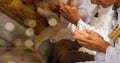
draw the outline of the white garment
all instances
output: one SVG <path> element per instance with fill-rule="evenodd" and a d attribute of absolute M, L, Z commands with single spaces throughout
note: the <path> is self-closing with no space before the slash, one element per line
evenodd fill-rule
<path fill-rule="evenodd" d="M 111 47 L 110 45 L 107 49 L 105 58 L 105 62 L 103 63 L 120 63 L 120 38 L 119 41 L 115 44 L 115 48 L 113 45 L 112 47 L 113 44 L 111 42 Z M 118 14 L 118 22 L 120 25 L 120 8 L 117 10 Z"/>
<path fill-rule="evenodd" d="M 89 0 L 73 0 L 79 13 L 82 18 L 86 23 L 90 21 L 90 17 L 92 13 L 93 10 L 95 9 L 96 5 L 91 3 L 91 1 Z M 74 28 L 75 30 L 76 26 L 74 25 L 72 25 L 71 22 L 68 26 L 68 28 L 71 28 L 71 25 L 73 29 L 71 29 L 72 33 Z"/>
<path fill-rule="evenodd" d="M 84 20 L 88 20 L 93 10 L 96 6 L 95 4 L 91 4 L 91 1 L 89 0 L 74 0 L 74 2 L 76 6 L 76 8 L 77 8 L 80 15 L 80 16 L 84 18 Z"/>
<path fill-rule="evenodd" d="M 71 29 L 74 31 L 76 29 L 82 30 L 87 29 L 87 28 L 95 31 L 101 35 L 107 42 L 110 42 L 110 38 L 109 40 L 108 35 L 109 34 L 112 28 L 111 25 L 112 27 L 112 22 L 113 18 L 111 17 L 113 17 L 113 13 L 114 13 L 112 9 L 112 6 L 111 6 L 107 8 L 97 7 L 96 8 L 93 12 L 92 17 L 91 15 L 91 19 L 89 23 L 90 24 L 88 24 L 83 21 L 82 20 L 81 18 L 79 22 L 78 23 L 78 24 L 76 28 L 74 26 L 74 29 L 72 25 Z M 106 63 L 105 60 L 105 54 L 101 52 L 97 52 L 96 56 L 95 57 L 95 62 L 92 63 Z M 100 17 L 96 17 L 93 15 L 95 15 L 98 10 L 99 16 Z M 81 62 L 79 63 L 83 63 L 85 62 Z M 86 62 L 84 63 L 88 63 L 90 62 Z"/>
<path fill-rule="evenodd" d="M 88 29 L 86 28 L 93 30 L 97 32 L 102 36 L 103 36 L 103 38 L 107 41 L 111 40 L 107 37 L 110 31 L 111 31 L 112 25 L 112 21 L 113 13 L 114 13 L 112 9 L 112 6 L 111 6 L 107 8 L 103 8 L 98 6 L 98 8 L 97 6 L 93 12 L 92 17 L 91 15 L 91 19 L 89 23 L 90 24 L 85 23 L 81 18 L 77 25 L 77 27 L 74 26 L 76 25 L 72 25 L 71 28 L 72 32 L 73 31 L 77 29 L 81 30 Z M 97 11 L 98 11 L 99 15 L 99 17 L 96 17 L 94 16 Z"/>

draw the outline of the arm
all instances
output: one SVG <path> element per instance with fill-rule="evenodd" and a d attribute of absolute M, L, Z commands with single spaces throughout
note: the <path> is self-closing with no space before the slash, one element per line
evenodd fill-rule
<path fill-rule="evenodd" d="M 82 31 L 81 30 L 77 30 L 72 34 L 74 34 L 73 37 L 74 38 L 78 41 L 78 43 L 87 48 L 93 50 L 106 53 L 106 50 L 109 45 L 99 34 L 95 32 L 90 30 L 86 30 Z"/>
<path fill-rule="evenodd" d="M 81 17 L 84 21 L 88 20 L 90 16 L 92 13 L 92 12 L 96 6 L 97 5 L 93 5 L 90 0 L 74 0 L 75 5 L 78 11 L 81 16 Z"/>
<path fill-rule="evenodd" d="M 110 41 L 109 37 L 108 39 L 109 29 L 103 28 L 97 28 L 93 26 L 91 26 L 83 21 L 81 20 L 79 20 L 77 26 L 77 27 L 74 25 L 70 26 L 70 27 L 73 33 L 77 28 L 77 30 L 81 30 L 88 29 L 92 30 L 98 33 L 108 42 Z"/>
<path fill-rule="evenodd" d="M 97 32 L 104 37 L 105 40 L 109 41 L 109 38 L 107 37 L 110 29 L 103 28 L 103 25 L 102 28 L 100 28 L 94 27 L 88 24 L 81 19 L 81 17 L 73 3 L 74 2 L 71 2 L 71 6 L 69 6 L 64 3 L 60 3 L 61 11 L 61 13 L 63 16 L 65 18 L 70 22 L 75 25 L 70 26 L 72 25 L 69 26 L 73 32 L 76 28 L 77 29 L 81 30 L 88 29 L 93 30 Z M 98 22 L 98 24 L 99 24 L 99 23 Z"/>
<path fill-rule="evenodd" d="M 76 30 L 74 33 L 74 36 L 73 36 L 76 40 L 77 38 L 78 43 L 87 48 L 93 50 L 105 53 L 106 54 L 105 57 L 105 62 L 108 63 L 119 63 L 120 62 L 119 57 L 120 59 L 120 50 L 119 46 L 120 46 L 118 43 L 116 46 L 116 47 L 109 46 L 111 45 L 109 44 L 97 33 L 93 31 L 88 30 L 82 31 L 78 30 L 80 31 Z"/>
<path fill-rule="evenodd" d="M 120 31 L 120 27 L 119 27 L 119 24 L 118 24 L 113 28 L 112 32 L 109 34 L 109 38 L 111 38 L 114 42 L 116 42 L 114 47 L 111 46 L 109 46 L 106 51 L 106 56 L 105 56 L 105 59 L 107 62 L 109 62 L 109 63 L 119 63 L 120 61 L 119 58 L 120 58 L 120 32 L 119 31 Z M 115 32 L 117 32 L 115 33 Z M 117 34 L 116 33 L 117 33 Z M 115 38 L 115 39 L 114 39 Z M 117 40 L 117 41 L 116 41 Z"/>
<path fill-rule="evenodd" d="M 70 0 L 68 1 L 68 5 L 62 2 L 60 2 L 60 11 L 63 17 L 65 17 L 68 21 L 71 22 L 72 24 L 76 25 L 78 21 L 80 18 L 85 21 L 89 18 L 90 15 L 91 15 L 91 13 L 95 7 L 95 5 L 91 4 L 91 2 L 89 0 L 74 0 L 72 1 L 72 0 Z M 74 1 L 74 2 L 73 2 Z"/>
<path fill-rule="evenodd" d="M 105 61 L 109 63 L 119 63 L 120 62 L 119 57 L 120 59 L 120 49 L 114 48 L 116 47 L 109 46 L 106 51 Z M 120 45 L 119 44 L 119 46 L 120 46 Z"/>

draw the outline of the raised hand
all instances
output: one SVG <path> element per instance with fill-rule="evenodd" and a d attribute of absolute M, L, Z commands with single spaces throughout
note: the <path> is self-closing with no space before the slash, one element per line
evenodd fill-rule
<path fill-rule="evenodd" d="M 77 25 L 78 21 L 80 20 L 80 16 L 73 2 L 74 1 L 70 1 L 69 5 L 66 4 L 62 2 L 59 2 L 60 6 L 60 12 L 62 16 L 70 22 L 76 25 Z"/>
<path fill-rule="evenodd" d="M 60 13 L 59 12 L 60 7 L 58 3 L 53 3 L 55 2 L 52 1 L 48 2 L 48 5 L 50 9 L 50 10 L 56 13 Z"/>

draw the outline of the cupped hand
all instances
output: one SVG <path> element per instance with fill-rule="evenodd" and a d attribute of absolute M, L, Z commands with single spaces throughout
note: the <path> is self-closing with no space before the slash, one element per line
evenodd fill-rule
<path fill-rule="evenodd" d="M 75 32 L 74 30 L 73 37 L 74 38 L 75 38 L 79 44 L 89 49 L 97 51 L 106 53 L 106 50 L 109 45 L 98 33 L 90 30 L 86 30 L 82 31 L 80 30 L 76 30 Z"/>

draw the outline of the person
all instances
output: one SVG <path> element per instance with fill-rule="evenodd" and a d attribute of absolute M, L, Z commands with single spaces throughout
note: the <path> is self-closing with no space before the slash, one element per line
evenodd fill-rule
<path fill-rule="evenodd" d="M 88 17 L 92 14 L 91 13 L 96 6 L 97 5 L 91 4 L 92 3 L 88 0 L 60 0 L 58 1 L 63 1 L 65 3 L 70 4 L 67 2 L 72 1 L 75 3 L 75 7 L 76 7 L 78 11 L 81 16 L 81 18 L 85 21 L 91 19 Z M 59 7 L 59 2 L 57 1 L 56 3 L 56 0 L 52 0 L 50 1 L 49 1 L 48 5 L 51 11 L 53 11 L 55 13 L 59 14 L 60 12 L 59 11 L 60 5 Z M 61 17 L 61 21 L 65 21 L 65 20 L 61 15 L 60 19 Z M 71 25 L 70 23 L 69 25 Z M 86 4 L 87 4 L 87 5 L 86 6 Z M 69 26 L 68 25 L 68 27 L 69 27 Z"/>
<path fill-rule="evenodd" d="M 94 58 L 94 56 L 92 55 L 87 54 L 89 53 L 84 53 L 80 51 L 77 50 L 81 47 L 79 44 L 78 44 L 70 40 L 68 40 L 64 39 L 66 40 L 61 40 L 56 43 L 55 48 L 55 52 L 53 56 L 53 60 L 52 63 L 57 63 L 55 62 L 60 61 L 62 63 L 72 63 L 82 61 L 93 60 Z M 92 3 L 88 0 L 73 0 L 74 3 L 76 3 L 75 6 L 80 14 L 81 14 L 81 18 L 85 21 L 90 19 L 89 18 L 90 14 L 95 7 L 97 5 L 90 4 Z M 68 27 L 72 27 L 70 26 L 75 27 L 74 25 L 70 24 L 69 23 Z M 71 5 L 70 0 L 68 4 L 69 5 Z M 52 6 L 51 5 L 52 8 L 50 8 L 54 11 L 53 9 L 52 9 L 54 7 Z M 61 21 L 66 21 L 64 19 Z"/>
<path fill-rule="evenodd" d="M 113 43 L 115 42 L 111 41 L 108 41 L 110 42 L 105 41 L 102 36 L 97 33 L 97 32 L 89 30 L 90 29 L 87 29 L 83 31 L 79 30 L 76 30 L 74 33 L 74 38 L 77 39 L 78 43 L 83 46 L 93 50 L 95 50 L 99 52 L 103 52 L 104 54 L 104 58 L 103 56 L 104 60 L 100 61 L 103 63 L 120 63 L 120 59 L 119 61 L 120 55 L 120 49 L 119 45 L 120 46 L 119 42 L 120 42 L 118 37 L 118 42 Z M 120 0 L 116 0 L 118 1 L 114 4 L 117 8 L 118 17 L 117 15 L 116 18 L 118 18 L 114 21 L 117 21 L 113 23 L 113 26 L 117 24 L 115 23 L 119 24 L 118 28 L 119 26 L 120 28 L 120 20 L 119 22 L 120 16 L 119 18 L 120 14 L 120 7 L 119 9 L 120 5 Z M 97 63 L 101 63 L 97 61 L 96 61 L 94 62 Z M 120 30 L 116 31 L 116 32 L 120 32 L 118 31 Z M 84 34 L 86 35 L 83 35 Z"/>
<path fill-rule="evenodd" d="M 88 13 L 90 13 L 92 10 L 93 7 L 91 7 L 91 6 L 94 6 L 94 5 L 91 5 L 90 1 L 89 0 L 74 0 L 74 2 L 76 2 L 76 6 L 79 11 L 80 12 L 84 13 L 82 15 L 84 18 L 82 18 L 84 20 L 87 19 L 88 17 L 85 16 L 88 16 Z M 66 60 L 68 60 L 68 62 L 65 61 L 64 63 L 72 63 L 79 60 L 79 61 L 85 61 L 86 60 L 86 58 L 78 59 L 81 58 L 81 55 L 84 56 L 88 57 L 89 55 L 87 55 L 85 52 L 84 55 L 82 54 L 82 52 L 79 53 L 80 55 L 78 56 L 78 54 L 76 54 L 76 53 L 78 53 L 78 52 L 75 51 L 75 54 L 73 52 L 69 52 L 73 54 L 70 54 L 72 56 L 73 55 L 74 57 L 65 58 Z M 59 8 L 59 6 L 57 6 L 57 4 L 54 2 L 55 0 L 52 1 L 49 1 L 48 5 L 51 11 L 53 11 L 54 13 L 59 13 L 57 8 Z M 49 13 L 45 12 L 45 11 L 48 11 L 48 10 L 44 10 L 44 12 L 39 12 L 40 14 L 42 13 L 43 14 L 45 13 L 46 14 L 46 17 L 49 16 Z M 67 41 L 69 43 L 69 46 L 72 41 L 69 40 L 62 40 L 63 42 L 62 43 L 65 41 L 66 42 L 66 45 L 63 46 L 66 46 L 67 45 Z M 88 60 L 88 59 L 90 60 L 93 59 L 93 56 L 91 54 L 90 57 L 87 59 Z M 56 63 L 57 60 L 56 59 L 53 59 L 54 60 L 52 63 Z M 77 56 L 79 57 L 77 59 L 75 58 Z M 72 58 L 75 58 L 75 60 L 73 60 Z M 88 4 L 87 7 L 85 5 Z M 53 6 L 57 6 L 57 8 Z M 69 61 L 70 59 L 72 59 L 71 61 Z M 40 9 L 37 10 L 40 11 Z M 61 49 L 64 49 L 64 48 L 61 48 Z M 62 61 L 64 58 L 62 58 Z M 88 3 L 90 3 L 89 5 Z M 85 13 L 87 13 L 86 15 Z M 79 46 L 79 43 L 78 46 Z M 77 47 L 77 46 L 74 46 Z M 85 3 L 83 4 L 83 3 Z M 88 11 L 88 10 L 90 10 Z M 55 48 L 57 48 L 55 47 Z M 57 57 L 55 56 L 55 57 Z M 64 1 L 64 0 L 63 0 Z M 83 5 L 83 6 L 82 5 Z M 85 7 L 84 7 L 85 6 Z M 89 6 L 90 6 L 90 7 Z M 91 8 L 90 7 L 91 7 Z M 86 17 L 86 18 L 85 17 Z M 64 26 L 63 26 L 64 27 Z M 70 43 L 69 43 L 70 42 Z M 67 49 L 67 48 L 66 48 Z M 75 50 L 75 49 L 74 50 Z M 45 52 L 46 53 L 46 52 Z M 52 55 L 52 54 L 51 54 Z M 75 54 L 76 54 L 76 55 Z M 67 56 L 66 56 L 67 57 Z M 63 61 L 62 62 L 63 62 Z"/>
<path fill-rule="evenodd" d="M 114 3 L 120 1 L 118 0 L 112 0 L 108 2 L 108 0 L 91 0 L 91 1 L 93 4 L 97 4 L 98 6 L 94 9 L 90 20 L 89 23 L 86 23 L 82 20 L 73 3 L 74 2 L 71 2 L 73 5 L 69 6 L 68 5 L 64 3 L 60 3 L 61 7 L 60 11 L 62 15 L 65 18 L 70 22 L 76 26 L 76 28 L 73 28 L 73 31 L 77 29 L 79 30 L 83 30 L 88 28 L 89 29 L 93 30 L 100 34 L 103 38 L 104 39 L 106 39 L 104 40 L 108 42 L 111 40 L 107 37 L 109 33 L 112 28 L 112 24 L 115 19 L 113 17 L 114 11 L 112 10 L 113 6 L 112 6 Z M 96 63 L 100 63 L 100 62 L 102 63 L 105 59 L 105 54 L 103 52 L 99 51 L 98 50 L 95 56 L 95 59 Z M 88 46 L 87 48 L 89 48 Z"/>

